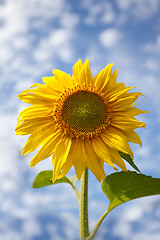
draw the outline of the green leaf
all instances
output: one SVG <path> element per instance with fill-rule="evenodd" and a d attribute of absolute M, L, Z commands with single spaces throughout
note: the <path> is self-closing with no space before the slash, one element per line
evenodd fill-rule
<path fill-rule="evenodd" d="M 160 194 L 160 178 L 153 178 L 133 171 L 125 172 L 121 171 L 123 172 L 117 172 L 110 175 L 106 177 L 106 180 L 102 182 L 102 186 L 101 186 L 103 191 L 106 195 L 108 197 L 109 201 L 108 211 L 110 211 L 119 205 L 120 205 L 131 200 L 143 197 L 149 196 L 156 195 Z"/>
<path fill-rule="evenodd" d="M 69 178 L 65 177 L 62 178 L 58 180 L 56 180 L 54 184 L 53 184 L 51 179 L 53 174 L 53 171 L 51 170 L 46 170 L 41 172 L 36 176 L 32 186 L 34 188 L 39 188 L 47 186 L 56 184 L 61 183 L 67 183 L 71 185 L 73 186 L 71 187 L 75 186 L 75 183 L 77 179 L 76 180 L 76 176 L 73 176 Z"/>
<path fill-rule="evenodd" d="M 136 171 L 140 172 L 140 171 L 133 161 L 133 160 L 130 155 L 122 152 L 119 152 L 122 158 L 128 162 Z"/>

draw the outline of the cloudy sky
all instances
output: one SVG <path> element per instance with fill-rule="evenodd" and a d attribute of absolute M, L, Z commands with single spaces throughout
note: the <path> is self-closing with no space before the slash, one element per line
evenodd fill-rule
<path fill-rule="evenodd" d="M 147 98 L 143 98 L 139 105 L 142 110 L 149 110 L 149 113 L 139 118 L 147 123 L 147 130 L 137 130 L 143 141 L 143 147 L 131 145 L 135 156 L 135 162 L 144 174 L 160 177 L 160 93 L 160 0 L 66 0 L 0 0 L 0 137 L 0 239 L 9 240 L 54 240 L 79 240 L 78 204 L 70 186 L 64 185 L 58 185 L 38 190 L 31 189 L 33 180 L 37 173 L 43 170 L 51 169 L 51 159 L 46 160 L 38 165 L 34 170 L 28 167 L 33 154 L 29 154 L 25 157 L 21 157 L 21 151 L 27 137 L 16 136 L 14 131 L 17 116 L 26 105 L 17 99 L 17 94 L 36 82 L 42 83 L 42 77 L 51 75 L 54 67 L 71 74 L 73 64 L 80 58 L 84 61 L 89 57 L 93 74 L 94 75 L 109 63 L 114 62 L 116 68 L 120 69 L 118 76 L 118 82 L 124 82 L 128 86 L 136 86 L 137 90 L 145 94 Z M 103 223 L 97 235 L 98 240 L 108 239 L 113 240 L 155 240 L 160 239 L 160 196 L 134 200 L 115 209 Z M 94 176 L 90 173 L 89 180 L 89 204 L 90 228 L 92 229 L 102 213 L 106 210 L 108 202 Z M 106 171 L 109 175 L 113 170 L 106 165 Z M 75 174 L 72 169 L 68 175 Z"/>

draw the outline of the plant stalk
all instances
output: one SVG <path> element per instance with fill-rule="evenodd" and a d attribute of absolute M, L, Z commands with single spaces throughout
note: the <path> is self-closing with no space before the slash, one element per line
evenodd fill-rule
<path fill-rule="evenodd" d="M 88 168 L 86 168 L 83 173 L 81 179 L 81 183 L 80 200 L 80 239 L 83 240 L 87 239 L 88 235 L 89 237 L 89 233 L 88 216 Z"/>

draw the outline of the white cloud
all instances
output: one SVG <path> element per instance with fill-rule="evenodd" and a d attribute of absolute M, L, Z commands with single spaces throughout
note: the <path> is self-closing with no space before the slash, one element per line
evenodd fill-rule
<path fill-rule="evenodd" d="M 0 68 L 4 70 L 1 74 L 1 87 L 6 82 L 14 82 L 23 81 L 23 78 L 31 80 L 30 79 L 41 76 L 41 71 L 45 72 L 47 68 L 53 67 L 55 61 L 59 60 L 63 62 L 70 62 L 73 56 L 72 41 L 75 35 L 75 28 L 79 22 L 79 18 L 77 14 L 72 13 L 71 4 L 66 0 L 53 1 L 49 0 L 44 1 L 42 0 L 30 0 L 26 2 L 18 0 L 13 1 L 11 0 L 6 0 L 4 4 L 0 5 L 0 10 L 1 22 L 4 23 L 0 25 L 0 47 L 1 51 L 0 64 Z"/>
<path fill-rule="evenodd" d="M 38 236 L 40 236 L 42 232 L 41 226 L 40 225 L 37 220 L 38 219 L 34 219 L 30 217 L 31 218 L 29 218 L 25 221 L 23 223 L 22 227 L 22 231 L 24 235 L 25 236 L 27 237 L 25 238 L 33 239 L 33 237 Z"/>
<path fill-rule="evenodd" d="M 101 0 L 97 2 L 98 1 L 92 0 L 83 0 L 82 3 L 82 7 L 86 9 L 87 9 L 87 13 L 85 17 L 84 18 L 84 22 L 89 25 L 96 25 L 99 23 L 107 24 L 116 23 L 116 25 L 123 25 L 127 21 L 130 16 L 135 18 L 134 21 L 144 21 L 153 17 L 157 14 L 158 14 L 158 10 L 160 6 L 160 4 L 159 0 L 128 0 L 119 0 L 109 1 Z"/>
<path fill-rule="evenodd" d="M 157 55 L 158 54 L 159 56 L 160 46 L 160 34 L 158 34 L 155 41 L 153 42 L 148 42 L 148 43 L 144 45 L 144 51 L 148 52 L 149 53 L 153 53 Z"/>
<path fill-rule="evenodd" d="M 117 5 L 119 6 L 121 10 L 126 11 L 129 13 L 130 13 L 135 16 L 139 19 L 140 19 L 144 20 L 153 17 L 157 12 L 158 14 L 158 9 L 160 5 L 160 4 L 159 0 L 140 0 L 142 1 L 136 0 L 120 0 L 122 1 L 116 0 Z"/>
<path fill-rule="evenodd" d="M 55 30 L 50 33 L 48 37 L 42 39 L 39 44 L 35 49 L 33 53 L 33 56 L 36 61 L 41 62 L 49 61 L 50 59 L 59 57 L 61 60 L 65 62 L 72 61 L 73 53 L 71 45 L 71 41 L 74 36 L 74 35 L 72 32 L 64 28 L 62 29 Z"/>
<path fill-rule="evenodd" d="M 159 71 L 159 66 L 158 62 L 154 59 L 148 59 L 147 61 L 146 59 L 145 65 L 146 69 L 152 72 L 156 72 Z"/>
<path fill-rule="evenodd" d="M 104 15 L 102 17 L 102 22 L 106 24 L 108 24 L 112 23 L 116 20 L 116 16 L 115 12 L 110 8 L 112 7 L 107 7 L 107 11 L 104 11 Z"/>
<path fill-rule="evenodd" d="M 11 231 L 10 232 L 8 228 L 8 232 L 2 233 L 0 233 L 0 237 L 1 239 L 10 240 L 14 239 L 18 240 L 22 240 L 23 238 L 23 236 L 17 232 L 15 231 L 17 230 Z"/>
<path fill-rule="evenodd" d="M 23 195 L 22 196 L 22 200 L 25 205 L 31 207 L 35 207 L 37 203 L 37 202 L 41 205 L 51 205 L 53 200 L 53 198 L 50 194 L 46 194 L 45 197 L 44 195 L 42 199 L 41 194 L 37 193 L 39 192 L 33 194 L 33 193 L 29 191 L 25 191 Z"/>
<path fill-rule="evenodd" d="M 159 239 L 160 235 L 159 225 L 158 221 L 159 220 L 154 217 L 158 209 L 154 209 L 153 206 L 156 202 L 155 198 L 144 198 L 135 201 L 131 203 L 131 201 L 125 209 L 124 205 L 123 208 L 119 213 L 117 217 L 118 219 L 117 223 L 115 223 L 113 230 L 113 235 L 123 238 L 124 240 L 128 240 L 128 238 L 132 240 L 142 240 L 144 239 L 149 240 L 153 235 L 153 239 Z M 151 211 L 154 215 L 151 219 Z M 147 224 L 149 220 L 153 224 Z"/>
<path fill-rule="evenodd" d="M 120 1 L 116 1 L 117 5 L 122 9 L 125 10 L 129 8 L 131 4 L 131 1 L 129 0 L 122 0 Z"/>
<path fill-rule="evenodd" d="M 13 145 L 12 141 L 9 141 L 8 138 L 1 138 L 0 141 L 0 159 L 2 159 L 2 161 L 0 161 L 0 177 L 7 177 L 7 175 L 10 175 L 10 178 L 18 178 L 18 164 L 13 165 L 15 164 L 14 163 L 13 159 L 17 158 L 17 151 L 14 147 L 14 143 Z M 7 190 L 5 187 L 4 190 Z M 10 151 L 7 150 L 10 149 Z M 11 170 L 14 169 L 14 171 Z"/>
<path fill-rule="evenodd" d="M 99 17 L 99 13 L 100 14 L 102 9 L 100 5 L 96 4 L 92 5 L 91 5 L 89 9 L 89 15 L 86 17 L 85 22 L 86 24 L 90 25 L 95 23 L 97 18 L 98 15 Z"/>
<path fill-rule="evenodd" d="M 145 94 L 147 94 L 147 96 L 151 96 L 152 97 L 152 101 L 157 100 L 159 100 L 159 90 L 160 84 L 159 80 L 155 75 L 151 73 L 152 74 L 147 74 L 143 76 L 143 78 L 145 82 L 145 86 L 142 85 L 144 85 L 142 81 L 141 81 L 140 85 L 141 83 L 141 85 L 145 90 Z M 153 93 L 155 97 L 153 99 Z M 152 88 L 152 92 L 151 90 Z"/>
<path fill-rule="evenodd" d="M 118 222 L 118 225 L 117 223 L 114 229 L 113 235 L 122 237 L 124 239 L 128 237 L 128 235 L 129 237 L 131 233 L 131 229 L 132 229 L 130 224 L 128 222 L 120 221 L 122 222 Z"/>
<path fill-rule="evenodd" d="M 1 6 L 0 7 L 0 15 L 4 22 L 0 29 L 1 40 L 0 41 L 3 42 L 7 40 L 7 42 L 8 42 L 12 40 L 11 37 L 12 37 L 16 34 L 21 33 L 25 33 L 28 27 L 28 25 L 26 17 L 24 17 L 25 15 L 25 11 L 24 14 L 22 13 L 23 5 L 23 1 L 16 0 L 16 3 L 10 0 L 6 0 L 5 4 Z"/>
<path fill-rule="evenodd" d="M 61 15 L 61 17 L 60 22 L 62 27 L 69 29 L 74 29 L 77 25 L 79 23 L 80 19 L 78 15 L 65 12 Z"/>
<path fill-rule="evenodd" d="M 107 48 L 111 48 L 118 44 L 121 39 L 122 39 L 122 35 L 120 31 L 119 30 L 114 28 L 109 28 L 111 29 L 108 29 L 100 33 L 99 38 L 100 42 L 102 45 L 103 46 Z"/>
<path fill-rule="evenodd" d="M 113 7 L 111 3 L 107 1 L 101 1 L 97 2 L 93 1 L 86 1 L 84 0 L 82 3 L 82 7 L 88 10 L 87 15 L 84 19 L 85 24 L 90 25 L 99 24 L 97 23 L 109 24 L 114 22 L 116 18 L 115 16 L 115 12 Z"/>
<path fill-rule="evenodd" d="M 144 213 L 148 212 L 152 210 L 150 203 L 149 205 L 150 201 L 151 200 L 146 199 L 142 199 L 137 201 L 135 201 L 137 202 L 132 204 L 134 205 L 130 205 L 130 207 L 127 206 L 123 211 L 122 221 L 123 220 L 125 222 L 131 223 L 139 220 L 144 217 Z"/>
<path fill-rule="evenodd" d="M 0 190 L 0 212 L 2 217 L 0 221 L 0 237 L 6 240 L 12 240 L 11 236 L 19 240 L 23 239 L 26 240 L 30 240 L 38 236 L 40 237 L 49 222 L 51 224 L 52 220 L 48 219 L 48 215 L 54 218 L 62 212 L 62 216 L 58 219 L 64 219 L 60 226 L 64 228 L 64 234 L 70 239 L 74 239 L 74 236 L 77 235 L 78 223 L 77 217 L 73 218 L 71 211 L 74 209 L 78 209 L 78 205 L 72 189 L 70 186 L 63 185 L 56 186 L 49 189 L 37 190 L 30 189 L 33 178 L 33 171 L 26 166 L 24 157 L 22 160 L 19 155 L 18 157 L 16 146 L 12 141 L 8 142 L 8 137 L 5 143 L 4 138 L 0 143 L 0 160 L 1 158 L 0 167 L 0 180 L 2 186 Z M 54 219 L 54 224 L 57 234 L 57 239 L 60 239 L 59 227 Z M 28 186 L 25 185 L 28 181 L 30 182 Z"/>

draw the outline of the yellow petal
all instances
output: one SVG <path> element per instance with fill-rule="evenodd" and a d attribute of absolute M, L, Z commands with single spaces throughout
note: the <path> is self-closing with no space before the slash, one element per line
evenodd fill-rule
<path fill-rule="evenodd" d="M 107 88 L 103 91 L 105 96 L 106 96 L 107 99 L 108 97 L 113 95 L 120 91 L 121 91 L 125 88 L 125 84 L 123 83 L 118 83 L 112 84 L 112 87 L 111 85 L 110 87 L 111 84 L 109 84 L 110 82 L 108 84 L 108 88 Z"/>
<path fill-rule="evenodd" d="M 74 139 L 72 143 L 72 144 L 69 155 L 68 156 L 68 161 L 73 163 L 77 176 L 77 177 L 79 181 L 81 177 L 84 170 L 86 166 L 85 160 L 85 156 L 86 155 L 82 154 L 82 140 L 78 139 Z"/>
<path fill-rule="evenodd" d="M 136 87 L 128 87 L 126 88 L 121 90 L 115 91 L 114 95 L 113 92 L 111 95 L 110 91 L 107 96 L 107 99 L 111 102 L 116 100 L 120 98 L 121 96 L 122 95 L 132 89 Z"/>
<path fill-rule="evenodd" d="M 131 107 L 125 111 L 113 111 L 114 117 L 133 117 L 144 113 L 148 113 L 148 111 L 143 111 L 139 109 L 134 107 Z"/>
<path fill-rule="evenodd" d="M 39 84 L 37 83 L 32 86 L 30 87 L 33 88 L 25 91 L 29 91 L 27 92 L 31 93 L 35 94 L 44 98 L 46 98 L 50 100 L 54 100 L 58 98 L 56 97 L 59 97 L 59 91 L 55 90 L 57 89 L 54 90 L 46 85 L 42 84 Z"/>
<path fill-rule="evenodd" d="M 104 87 L 103 92 L 105 94 L 109 93 L 107 92 L 112 92 L 114 88 L 115 90 L 115 88 L 118 89 L 123 89 L 125 85 L 123 84 L 125 83 L 116 83 L 117 79 L 117 77 L 118 70 L 119 69 L 115 70 L 112 74 L 110 70 L 110 73 L 107 85 Z"/>
<path fill-rule="evenodd" d="M 138 121 L 138 120 L 134 118 L 129 118 L 128 116 L 127 120 L 125 117 L 114 117 L 112 120 L 112 124 L 111 122 L 112 126 L 113 126 L 120 129 L 125 130 L 132 130 L 138 128 L 144 127 L 145 129 L 146 124 L 144 122 Z"/>
<path fill-rule="evenodd" d="M 135 116 L 145 113 L 149 113 L 149 111 L 143 111 L 135 107 L 130 107 L 132 108 L 128 110 L 128 112 L 130 116 Z"/>
<path fill-rule="evenodd" d="M 84 64 L 81 70 L 80 75 L 80 80 L 82 85 L 83 83 L 83 85 L 87 84 L 87 86 L 94 84 L 93 83 L 93 79 L 92 74 L 90 68 L 90 63 L 88 59 L 87 59 Z"/>
<path fill-rule="evenodd" d="M 83 64 L 80 58 L 73 67 L 73 77 L 75 84 L 79 84 L 80 82 L 80 76 L 81 70 L 83 66 Z"/>
<path fill-rule="evenodd" d="M 22 111 L 19 116 L 21 118 L 24 120 L 25 119 L 29 119 L 43 117 L 48 117 L 52 115 L 53 113 L 53 105 L 51 106 L 50 107 L 45 105 L 45 107 L 42 105 L 32 105 L 34 106 L 30 106 Z"/>
<path fill-rule="evenodd" d="M 18 122 L 16 128 L 15 127 L 16 135 L 23 135 L 32 134 L 35 130 L 36 128 L 44 125 L 49 123 L 53 123 L 53 118 L 51 117 L 45 117 L 47 118 L 42 118 L 30 119 L 26 119 L 22 121 L 18 118 Z"/>
<path fill-rule="evenodd" d="M 127 172 L 128 171 L 123 160 L 120 155 L 116 150 L 112 149 L 110 149 L 110 151 L 113 163 L 114 163 L 118 166 L 124 171 Z"/>
<path fill-rule="evenodd" d="M 18 95 L 18 98 L 22 101 L 26 103 L 33 104 L 39 104 L 43 105 L 48 104 L 49 100 L 42 97 L 38 96 L 34 94 L 31 94 L 26 92 L 22 92 L 22 93 Z"/>
<path fill-rule="evenodd" d="M 58 176 L 59 176 L 62 169 L 63 169 L 66 162 L 67 157 L 71 146 L 71 142 L 70 139 L 63 137 L 59 143 L 57 145 L 54 151 L 54 154 L 52 158 L 53 172 L 52 182 L 54 183 L 57 178 L 58 180 Z M 69 163 L 69 167 L 71 166 Z"/>
<path fill-rule="evenodd" d="M 95 76 L 93 81 L 95 82 L 96 89 L 99 91 L 103 91 L 104 88 L 107 87 L 108 81 L 109 81 L 112 70 L 113 63 L 108 65 L 104 68 L 104 69 L 99 72 L 101 73 L 99 73 Z"/>
<path fill-rule="evenodd" d="M 31 167 L 35 166 L 36 164 L 45 159 L 51 156 L 53 153 L 57 144 L 58 144 L 60 140 L 61 142 L 61 133 L 62 132 L 58 131 L 52 134 L 43 142 L 42 146 L 38 152 L 33 158 L 31 161 L 30 166 Z"/>
<path fill-rule="evenodd" d="M 118 151 L 119 151 L 123 152 L 132 156 L 133 159 L 133 154 L 127 141 L 127 139 L 123 133 L 117 129 L 113 127 L 108 127 L 105 132 L 104 131 L 101 135 L 101 137 L 106 144 L 110 147 L 116 149 Z"/>
<path fill-rule="evenodd" d="M 53 73 L 59 85 L 63 86 L 64 89 L 72 88 L 73 86 L 73 84 L 72 79 L 70 75 L 64 72 L 57 69 L 55 69 L 54 68 Z"/>
<path fill-rule="evenodd" d="M 106 175 L 103 168 L 102 162 L 95 153 L 95 152 L 93 148 L 92 144 L 90 140 L 84 140 L 86 141 L 82 141 L 83 152 L 85 155 L 85 159 L 87 167 L 89 168 L 96 177 L 98 181 L 104 180 L 106 177 Z"/>
<path fill-rule="evenodd" d="M 46 87 L 46 85 L 39 84 L 35 84 L 38 85 L 38 88 L 24 90 L 21 94 L 18 95 L 18 98 L 23 101 L 29 103 L 33 104 L 38 103 L 36 104 L 41 104 L 49 102 L 55 102 L 59 96 L 59 94 L 55 91 L 53 91 Z M 40 86 L 41 85 L 43 86 Z"/>
<path fill-rule="evenodd" d="M 48 123 L 50 124 L 46 124 L 41 126 L 36 129 L 35 130 L 29 138 L 27 142 L 23 148 L 22 153 L 22 155 L 26 154 L 33 151 L 40 146 L 45 139 L 55 132 L 55 127 L 54 123 Z"/>
<path fill-rule="evenodd" d="M 123 111 L 129 109 L 133 103 L 140 95 L 143 95 L 140 93 L 127 93 L 127 95 L 125 97 L 117 99 L 116 101 L 112 102 L 111 103 L 111 104 L 113 111 Z"/>
<path fill-rule="evenodd" d="M 127 141 L 130 142 L 138 144 L 142 147 L 142 142 L 140 138 L 136 132 L 132 130 L 126 130 L 128 131 L 123 131 L 125 136 L 127 137 Z"/>
<path fill-rule="evenodd" d="M 100 136 L 96 137 L 92 140 L 93 144 L 94 152 L 95 150 L 96 155 L 104 161 L 111 166 L 116 170 L 118 169 L 113 165 L 113 164 L 110 154 L 108 146 L 104 143 L 100 137 L 98 137 Z"/>
<path fill-rule="evenodd" d="M 116 84 L 117 80 L 117 74 L 119 70 L 120 69 L 116 69 L 112 74 L 111 72 L 109 83 L 110 88 L 111 86 Z"/>
<path fill-rule="evenodd" d="M 59 83 L 55 77 L 56 76 L 53 76 L 49 77 L 43 77 L 42 79 L 43 81 L 47 86 L 55 91 L 57 91 L 62 92 L 64 89 L 63 85 L 59 84 Z"/>
<path fill-rule="evenodd" d="M 62 172 L 60 174 L 57 178 L 58 179 L 60 179 L 64 177 L 65 175 L 66 177 L 66 175 L 71 168 L 72 166 L 72 162 L 67 159 L 69 158 L 67 158 L 65 163 L 64 164 L 61 168 L 62 168 Z"/>

